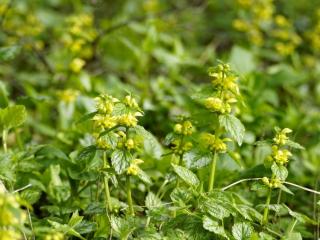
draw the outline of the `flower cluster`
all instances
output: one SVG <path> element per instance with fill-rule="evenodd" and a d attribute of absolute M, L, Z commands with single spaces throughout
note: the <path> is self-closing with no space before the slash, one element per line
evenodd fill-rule
<path fill-rule="evenodd" d="M 62 240 L 64 239 L 64 235 L 63 234 L 59 232 L 54 232 L 56 233 L 47 234 L 44 239 L 45 240 Z"/>
<path fill-rule="evenodd" d="M 174 153 L 181 156 L 186 152 L 190 150 L 193 146 L 192 142 L 190 140 L 190 136 L 195 132 L 195 128 L 190 120 L 184 120 L 175 124 L 173 127 L 173 132 L 170 138 L 170 146 Z"/>
<path fill-rule="evenodd" d="M 79 91 L 72 89 L 65 89 L 67 90 L 59 91 L 57 94 L 58 98 L 62 101 L 66 103 L 70 103 L 75 101 L 79 94 Z"/>
<path fill-rule="evenodd" d="M 101 131 L 107 130 L 116 126 L 132 127 L 136 126 L 138 121 L 137 117 L 142 116 L 142 113 L 134 98 L 131 96 L 126 96 L 123 101 L 121 101 L 111 96 L 103 94 L 96 98 L 96 104 L 97 114 L 93 118 L 96 127 Z"/>
<path fill-rule="evenodd" d="M 36 14 L 31 11 L 27 11 L 23 8 L 20 8 L 15 5 L 11 6 L 3 0 L 0 4 L 0 14 L 1 16 L 5 15 L 5 19 L 2 23 L 1 27 L 4 33 L 9 33 L 7 39 L 7 45 L 12 45 L 17 44 L 22 45 L 24 49 L 31 50 L 35 49 L 40 50 L 44 48 L 44 43 L 41 37 L 41 35 L 44 30 L 44 25 L 37 16 Z M 28 41 L 21 41 L 21 39 L 28 39 Z"/>
<path fill-rule="evenodd" d="M 216 91 L 214 96 L 207 97 L 204 101 L 204 105 L 209 111 L 216 112 L 220 114 L 230 113 L 232 109 L 232 104 L 237 103 L 237 97 L 240 93 L 239 88 L 237 82 L 237 77 L 231 70 L 229 64 L 220 64 L 216 67 L 209 69 L 209 75 L 212 79 L 212 83 Z"/>
<path fill-rule="evenodd" d="M 21 226 L 22 226 L 24 222 L 26 219 L 26 214 L 21 210 L 20 205 L 18 200 L 15 196 L 5 192 L 4 189 L 0 189 L 0 240 L 16 240 L 21 239 L 21 235 L 20 233 L 16 231 L 16 227 Z"/>
<path fill-rule="evenodd" d="M 175 124 L 174 128 L 174 132 L 177 134 L 185 135 L 186 136 L 191 135 L 194 131 L 195 130 L 191 122 L 189 121 L 183 121 L 185 122 Z"/>
<path fill-rule="evenodd" d="M 275 162 L 280 165 L 284 165 L 284 164 L 288 163 L 289 159 L 292 155 L 292 154 L 287 148 L 286 150 L 286 145 L 288 142 L 289 138 L 287 135 L 287 134 L 292 132 L 292 130 L 288 128 L 285 128 L 281 130 L 280 129 L 276 129 L 276 136 L 273 138 L 274 144 L 272 147 L 272 154 L 269 158 L 270 160 Z"/>
<path fill-rule="evenodd" d="M 93 19 L 92 15 L 88 14 L 82 14 L 76 15 L 70 17 L 66 20 L 67 26 L 65 30 L 63 28 L 62 41 L 66 48 L 69 49 L 74 57 L 71 61 L 69 65 L 70 70 L 75 73 L 79 73 L 86 63 L 85 59 L 90 58 L 93 53 L 92 48 L 92 44 L 94 40 L 95 40 L 97 36 L 97 32 L 93 26 Z"/>
<path fill-rule="evenodd" d="M 218 137 L 215 135 L 208 133 L 203 133 L 201 137 L 204 145 L 211 151 L 214 152 L 221 153 L 225 153 L 227 150 L 227 145 L 225 142 L 231 141 L 231 139 L 227 138 L 222 139 Z"/>
<path fill-rule="evenodd" d="M 272 178 L 270 179 L 266 177 L 264 177 L 261 179 L 264 184 L 271 188 L 278 188 L 280 187 L 282 183 L 280 179 L 276 178 Z"/>
<path fill-rule="evenodd" d="M 130 175 L 137 175 L 139 173 L 140 169 L 138 165 L 144 162 L 142 161 L 144 160 L 138 159 L 134 159 L 131 163 L 129 167 L 127 169 L 127 174 Z"/>
<path fill-rule="evenodd" d="M 130 154 L 130 156 L 134 156 L 137 152 L 141 150 L 141 146 L 143 145 L 141 136 L 130 130 L 132 128 L 134 129 L 137 125 L 138 121 L 137 117 L 142 116 L 142 112 L 135 98 L 130 95 L 125 96 L 122 100 L 120 100 L 109 95 L 103 94 L 96 98 L 96 114 L 92 119 L 96 128 L 96 144 L 100 149 L 107 150 L 119 150 Z M 137 175 L 140 171 L 139 164 L 144 162 L 140 159 L 134 157 L 130 160 L 130 164 L 126 170 L 128 175 Z M 106 130 L 107 134 L 103 134 Z"/>
<path fill-rule="evenodd" d="M 280 55 L 285 56 L 290 55 L 301 43 L 301 38 L 297 33 L 292 23 L 284 16 L 275 12 L 275 8 L 273 0 L 246 1 L 242 0 L 238 0 L 238 4 L 243 11 L 240 15 L 241 16 L 233 21 L 233 27 L 239 31 L 245 32 L 250 42 L 258 46 L 272 46 Z M 265 36 L 268 36 L 271 42 L 265 42 Z"/>

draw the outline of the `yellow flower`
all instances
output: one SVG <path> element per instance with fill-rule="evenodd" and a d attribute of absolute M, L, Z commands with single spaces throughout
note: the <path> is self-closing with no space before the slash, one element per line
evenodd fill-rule
<path fill-rule="evenodd" d="M 284 128 L 284 129 L 278 132 L 273 140 L 276 144 L 281 145 L 285 145 L 287 141 L 289 138 L 290 137 L 286 136 L 287 134 L 292 132 L 292 130 L 288 128 Z"/>
<path fill-rule="evenodd" d="M 192 124 L 190 121 L 184 121 L 182 125 L 182 134 L 185 135 L 191 135 L 193 133 L 194 129 L 193 125 Z"/>
<path fill-rule="evenodd" d="M 289 23 L 287 19 L 282 15 L 279 15 L 275 16 L 274 20 L 277 25 L 281 27 L 284 27 L 289 25 Z"/>
<path fill-rule="evenodd" d="M 122 125 L 129 127 L 134 127 L 136 126 L 138 121 L 135 115 L 131 113 L 127 113 L 129 114 L 122 115 L 118 117 L 119 124 Z"/>
<path fill-rule="evenodd" d="M 85 65 L 85 61 L 83 59 L 79 58 L 76 58 L 72 60 L 69 66 L 71 70 L 75 73 L 79 73 L 84 66 Z"/>
<path fill-rule="evenodd" d="M 98 127 L 100 127 L 104 129 L 108 129 L 113 127 L 117 125 L 117 118 L 113 116 L 112 116 L 97 114 L 92 119 Z"/>
<path fill-rule="evenodd" d="M 212 151 L 217 151 L 215 152 L 223 153 L 227 151 L 227 146 L 225 143 L 225 142 L 230 141 L 232 141 L 228 138 L 221 139 L 216 137 L 215 135 L 207 133 L 203 133 L 201 137 L 203 142 L 206 147 Z"/>
<path fill-rule="evenodd" d="M 212 111 L 222 112 L 223 113 L 225 112 L 224 108 L 224 104 L 222 100 L 220 98 L 214 97 L 207 97 L 209 98 L 205 99 L 205 107 Z"/>
<path fill-rule="evenodd" d="M 138 105 L 136 101 L 131 95 L 127 95 L 124 99 L 124 103 L 128 106 L 134 108 L 138 108 Z"/>
<path fill-rule="evenodd" d="M 285 149 L 278 149 L 277 145 L 272 147 L 273 153 L 273 157 L 278 164 L 283 165 L 287 163 L 290 156 L 291 158 L 292 154 L 289 150 Z"/>
<path fill-rule="evenodd" d="M 174 127 L 174 132 L 178 134 L 181 134 L 183 126 L 180 124 L 175 124 Z"/>
<path fill-rule="evenodd" d="M 106 94 L 101 94 L 99 97 L 95 98 L 96 104 L 96 108 L 99 112 L 107 114 L 109 114 L 113 111 L 114 105 L 114 103 L 119 102 L 119 100 L 110 96 Z"/>
<path fill-rule="evenodd" d="M 125 147 L 129 150 L 133 149 L 135 147 L 135 143 L 134 143 L 133 139 L 128 139 L 125 144 Z"/>
<path fill-rule="evenodd" d="M 56 233 L 47 234 L 45 237 L 45 240 L 62 240 L 64 239 L 64 235 L 61 233 L 58 232 Z"/>
<path fill-rule="evenodd" d="M 79 91 L 71 89 L 67 89 L 63 91 L 59 91 L 57 94 L 61 101 L 63 101 L 67 103 L 74 102 L 78 95 L 79 95 Z"/>
<path fill-rule="evenodd" d="M 239 31 L 245 32 L 249 30 L 250 28 L 250 24 L 245 21 L 241 19 L 235 19 L 232 24 L 235 29 Z"/>
<path fill-rule="evenodd" d="M 139 164 L 143 163 L 143 160 L 139 159 L 134 159 L 130 165 L 127 169 L 127 174 L 130 175 L 137 175 L 139 173 L 140 169 L 138 166 Z"/>
<path fill-rule="evenodd" d="M 21 234 L 18 233 L 13 230 L 7 229 L 0 229 L 0 240 L 20 240 L 21 238 Z"/>

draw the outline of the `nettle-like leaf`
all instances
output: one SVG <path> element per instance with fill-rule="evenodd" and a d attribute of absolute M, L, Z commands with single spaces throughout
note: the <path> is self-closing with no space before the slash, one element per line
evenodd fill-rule
<path fill-rule="evenodd" d="M 174 171 L 183 181 L 189 185 L 194 186 L 194 187 L 198 186 L 200 182 L 198 178 L 193 172 L 186 168 L 178 165 L 172 164 Z"/>
<path fill-rule="evenodd" d="M 183 154 L 183 160 L 186 166 L 187 167 L 191 169 L 199 169 L 208 165 L 209 165 L 213 157 L 211 153 L 205 152 L 203 152 L 197 149 L 194 149 L 190 151 Z"/>
<path fill-rule="evenodd" d="M 148 174 L 141 169 L 139 169 L 137 175 L 138 178 L 145 183 L 149 185 L 153 184 L 152 183 L 152 181 Z"/>
<path fill-rule="evenodd" d="M 292 148 L 303 150 L 305 149 L 303 146 L 296 142 L 289 140 L 287 140 L 286 142 L 286 146 L 287 145 Z"/>
<path fill-rule="evenodd" d="M 145 203 L 146 207 L 150 210 L 150 209 L 157 208 L 162 206 L 162 202 L 161 201 L 153 192 L 149 192 L 146 198 Z"/>
<path fill-rule="evenodd" d="M 129 151 L 117 149 L 112 153 L 111 158 L 111 162 L 116 172 L 116 173 L 121 174 L 129 167 L 130 163 L 133 158 L 132 154 Z"/>
<path fill-rule="evenodd" d="M 278 164 L 274 162 L 271 167 L 271 169 L 276 178 L 281 179 L 279 180 L 283 181 L 287 178 L 288 174 L 288 172 L 287 168 L 282 165 L 278 165 Z"/>
<path fill-rule="evenodd" d="M 177 188 L 176 188 L 171 192 L 170 197 L 172 201 L 181 206 L 185 206 L 191 200 L 193 196 L 191 190 L 186 188 L 179 187 Z"/>
<path fill-rule="evenodd" d="M 88 165 L 92 160 L 95 157 L 96 153 L 96 148 L 93 144 L 92 146 L 87 147 L 81 150 L 77 157 L 77 162 L 84 165 Z"/>
<path fill-rule="evenodd" d="M 245 240 L 250 239 L 251 235 L 252 235 L 254 230 L 252 226 L 249 223 L 245 222 L 238 222 L 240 223 L 235 223 L 232 228 L 232 233 L 233 237 L 237 240 Z"/>
<path fill-rule="evenodd" d="M 207 216 L 204 216 L 203 219 L 203 228 L 207 230 L 223 237 L 227 239 L 230 239 L 227 235 L 225 231 L 223 226 L 218 223 L 218 222 Z"/>
<path fill-rule="evenodd" d="M 13 128 L 17 127 L 21 125 L 25 122 L 27 115 L 27 113 L 25 107 L 22 105 L 15 105 L 13 106 L 9 106 L 3 109 L 0 109 L 0 125 L 2 129 L 11 130 L 9 129 Z"/>
<path fill-rule="evenodd" d="M 228 114 L 226 115 L 220 115 L 219 117 L 219 121 L 220 125 L 224 127 L 229 134 L 236 140 L 239 146 L 242 145 L 243 140 L 245 131 L 245 128 L 239 119 L 232 115 Z"/>
<path fill-rule="evenodd" d="M 163 152 L 162 146 L 161 145 L 158 141 L 154 135 L 153 135 L 141 126 L 137 126 L 132 129 L 136 132 L 136 134 L 143 137 L 144 141 L 144 146 L 145 152 L 157 159 L 160 159 Z"/>
<path fill-rule="evenodd" d="M 110 223 L 112 228 L 116 234 L 120 239 L 128 239 L 129 237 L 135 229 L 136 227 L 134 223 L 129 219 L 125 219 L 118 217 L 112 215 L 110 218 Z"/>
<path fill-rule="evenodd" d="M 100 137 L 111 149 L 115 149 L 117 147 L 118 141 L 118 137 L 115 132 L 108 132 L 108 133 Z"/>

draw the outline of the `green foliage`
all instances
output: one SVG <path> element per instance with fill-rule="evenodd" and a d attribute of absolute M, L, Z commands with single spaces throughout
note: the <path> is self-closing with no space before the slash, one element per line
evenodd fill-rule
<path fill-rule="evenodd" d="M 217 1 L 176 1 L 160 0 L 122 1 L 2 0 L 0 4 L 0 124 L 1 131 L 0 170 L 0 239 L 18 240 L 22 239 L 59 240 L 89 239 L 96 240 L 117 239 L 156 240 L 207 239 L 284 240 L 315 239 L 319 237 L 320 121 L 320 83 L 318 79 L 320 71 L 320 2 L 315 0 L 303 1 L 241 0 Z"/>

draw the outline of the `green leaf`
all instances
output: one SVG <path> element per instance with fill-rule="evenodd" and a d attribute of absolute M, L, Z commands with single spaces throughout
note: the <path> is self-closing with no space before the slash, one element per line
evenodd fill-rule
<path fill-rule="evenodd" d="M 19 46 L 10 46 L 6 47 L 1 47 L 0 50 L 0 61 L 8 61 L 14 59 L 19 53 L 21 49 L 21 47 Z"/>
<path fill-rule="evenodd" d="M 283 236 L 285 237 L 281 239 L 285 240 L 301 240 L 303 239 L 300 233 L 296 232 L 292 232 L 290 233 L 286 236 Z"/>
<path fill-rule="evenodd" d="M 111 161 L 112 165 L 117 173 L 120 174 L 121 174 L 128 168 L 133 157 L 129 151 L 122 150 L 118 149 L 117 149 L 112 153 L 111 157 Z"/>
<path fill-rule="evenodd" d="M 256 67 L 255 61 L 252 52 L 244 48 L 238 46 L 234 46 L 231 51 L 229 61 L 232 67 L 238 72 L 242 74 L 246 74 L 252 72 Z"/>
<path fill-rule="evenodd" d="M 149 185 L 153 184 L 152 183 L 152 181 L 148 174 L 146 173 L 141 169 L 139 169 L 138 172 L 137 176 L 139 176 L 137 177 L 145 183 Z"/>
<path fill-rule="evenodd" d="M 298 143 L 295 142 L 290 140 L 287 140 L 286 143 L 286 145 L 292 148 L 303 150 L 306 149 Z"/>
<path fill-rule="evenodd" d="M 4 109 L 0 109 L 0 123 L 2 128 L 7 130 L 17 127 L 21 125 L 25 122 L 27 115 L 27 113 L 25 107 L 22 105 L 12 105 L 14 106 L 9 106 Z"/>
<path fill-rule="evenodd" d="M 70 219 L 68 223 L 69 226 L 73 228 L 81 222 L 83 218 L 83 216 L 79 216 L 79 215 L 78 211 L 77 211 L 73 213 L 71 218 Z"/>
<path fill-rule="evenodd" d="M 162 206 L 162 202 L 161 201 L 153 192 L 149 192 L 146 198 L 145 203 L 146 207 L 150 210 L 154 208 L 157 208 Z"/>
<path fill-rule="evenodd" d="M 244 136 L 245 130 L 244 126 L 243 125 L 239 119 L 232 115 L 228 114 L 229 115 L 220 115 L 219 117 L 219 121 L 220 125 L 224 127 L 237 142 L 239 146 L 242 144 Z"/>
<path fill-rule="evenodd" d="M 186 168 L 178 165 L 172 164 L 173 168 L 175 172 L 183 181 L 192 186 L 198 186 L 200 182 L 198 178 L 193 172 Z"/>
<path fill-rule="evenodd" d="M 219 223 L 218 222 L 213 220 L 209 217 L 208 216 L 204 216 L 203 219 L 203 228 L 207 230 L 223 237 L 227 239 L 229 239 L 229 237 L 227 236 L 223 226 L 219 225 Z"/>
<path fill-rule="evenodd" d="M 313 225 L 317 225 L 317 222 L 314 220 L 303 214 L 293 211 L 288 207 L 284 204 L 282 204 L 287 210 L 289 214 L 290 215 L 299 221 L 299 222 L 304 223 L 308 223 Z"/>
<path fill-rule="evenodd" d="M 232 209 L 221 201 L 217 201 L 214 199 L 210 199 L 202 203 L 201 208 L 204 212 L 211 215 L 211 216 L 221 220 L 224 218 L 229 217 L 233 209 Z"/>
<path fill-rule="evenodd" d="M 6 89 L 4 84 L 2 83 L 4 82 L 0 82 L 0 108 L 5 108 L 7 107 L 9 103 L 8 98 L 8 91 Z"/>
<path fill-rule="evenodd" d="M 282 180 L 280 181 L 285 181 L 286 177 L 287 179 L 288 174 L 288 170 L 282 165 L 278 165 L 278 164 L 274 162 L 271 167 L 271 169 L 276 178 Z"/>
<path fill-rule="evenodd" d="M 139 125 L 135 127 L 134 130 L 138 136 L 139 135 L 142 136 L 144 140 L 144 148 L 146 152 L 147 153 L 157 159 L 160 159 L 163 152 L 161 144 L 158 141 L 154 135 L 153 135 L 141 126 L 139 126 Z"/>
<path fill-rule="evenodd" d="M 282 183 L 279 187 L 281 190 L 289 194 L 294 195 L 294 193 L 283 184 Z"/>
<path fill-rule="evenodd" d="M 86 166 L 89 165 L 93 158 L 95 157 L 96 153 L 96 147 L 93 145 L 90 146 L 85 148 L 81 150 L 76 159 L 76 160 L 78 163 L 86 165 Z"/>
<path fill-rule="evenodd" d="M 253 230 L 254 230 L 252 226 L 248 223 L 244 222 L 238 222 L 240 223 L 235 223 L 232 228 L 232 234 L 236 240 L 245 240 L 250 239 L 251 235 L 253 234 Z"/>
<path fill-rule="evenodd" d="M 116 234 L 121 239 L 128 239 L 131 234 L 134 230 L 135 228 L 134 224 L 133 223 L 132 225 L 130 220 L 123 219 L 119 217 L 114 217 L 116 216 L 111 215 L 110 219 L 110 223 L 112 228 Z"/>
<path fill-rule="evenodd" d="M 184 155 L 183 153 L 183 160 L 186 166 L 187 167 L 191 169 L 198 169 L 207 166 L 211 161 L 213 157 L 211 153 L 205 152 L 205 153 L 196 149 L 185 153 Z"/>

